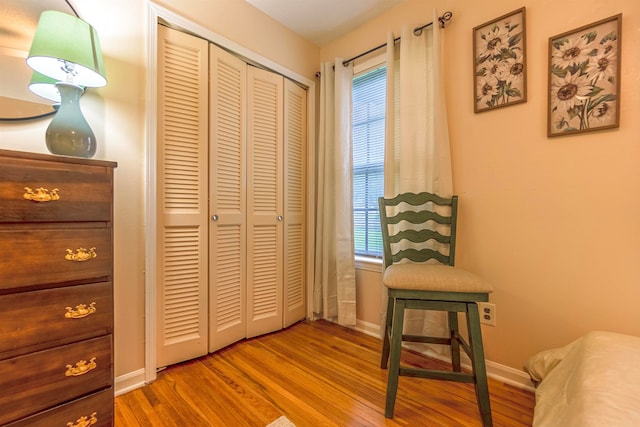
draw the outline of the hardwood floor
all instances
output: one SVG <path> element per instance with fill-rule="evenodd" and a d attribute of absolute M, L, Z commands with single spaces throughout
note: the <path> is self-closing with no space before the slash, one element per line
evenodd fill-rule
<path fill-rule="evenodd" d="M 262 427 L 285 414 L 297 427 L 338 426 L 480 426 L 473 385 L 468 384 L 400 377 L 394 419 L 385 419 L 384 412 L 387 372 L 379 367 L 381 341 L 375 338 L 325 321 L 299 322 L 284 331 L 240 342 L 210 355 L 170 367 L 158 374 L 158 379 L 152 384 L 117 397 L 115 405 L 115 427 L 162 426 L 235 426 Z M 535 398 L 532 393 L 489 379 L 494 426 L 531 426 Z M 403 364 L 436 367 L 444 364 L 407 350 L 403 355 Z"/>

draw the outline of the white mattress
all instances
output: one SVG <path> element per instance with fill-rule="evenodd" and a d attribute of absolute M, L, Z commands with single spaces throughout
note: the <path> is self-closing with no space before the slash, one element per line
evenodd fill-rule
<path fill-rule="evenodd" d="M 597 331 L 589 333 L 565 347 L 544 351 L 537 354 L 527 361 L 525 368 L 533 380 L 540 382 L 536 390 L 536 402 L 533 427 L 621 427 L 640 427 L 640 337 Z"/>

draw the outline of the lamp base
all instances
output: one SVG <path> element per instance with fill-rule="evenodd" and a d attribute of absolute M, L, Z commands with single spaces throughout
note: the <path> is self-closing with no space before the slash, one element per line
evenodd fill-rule
<path fill-rule="evenodd" d="M 84 90 L 82 87 L 68 82 L 57 82 L 56 86 L 60 92 L 61 100 L 60 106 L 58 110 L 47 129 L 45 137 L 47 149 L 53 154 L 72 156 L 77 157 L 90 158 L 95 155 L 97 146 L 94 134 L 86 120 L 81 112 L 79 103 L 80 97 Z"/>

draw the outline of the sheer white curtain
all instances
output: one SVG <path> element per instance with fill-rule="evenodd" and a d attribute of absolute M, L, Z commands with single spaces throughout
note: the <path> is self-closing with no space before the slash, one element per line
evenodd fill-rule
<path fill-rule="evenodd" d="M 385 155 L 385 197 L 392 197 L 398 193 L 427 191 L 444 196 L 452 196 L 452 174 L 442 66 L 442 32 L 438 24 L 438 16 L 434 10 L 433 25 L 423 30 L 417 37 L 411 28 L 402 28 L 400 47 L 395 46 L 393 34 L 388 35 L 387 46 L 387 119 Z M 446 322 L 444 314 L 416 311 L 406 314 L 405 324 L 407 331 L 419 332 L 434 335 L 446 335 Z M 386 288 L 382 286 L 383 301 L 387 301 Z M 386 310 L 386 303 L 382 303 L 382 311 Z M 381 319 L 385 318 L 386 313 L 382 313 Z"/>
<path fill-rule="evenodd" d="M 325 63 L 321 65 L 320 88 L 320 115 L 318 144 L 317 199 L 313 305 L 314 314 L 325 319 L 336 320 L 341 325 L 355 325 L 356 321 L 355 263 L 354 254 L 352 202 L 352 189 L 351 104 L 353 71 L 352 66 L 343 67 L 341 58 L 337 58 L 335 63 Z"/>

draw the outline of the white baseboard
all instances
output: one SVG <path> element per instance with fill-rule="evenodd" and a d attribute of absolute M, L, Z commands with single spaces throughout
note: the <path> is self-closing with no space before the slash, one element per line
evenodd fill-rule
<path fill-rule="evenodd" d="M 513 368 L 491 361 L 486 361 L 487 369 L 487 375 L 492 378 L 499 381 L 527 391 L 536 392 L 528 374 L 521 370 Z"/>
<path fill-rule="evenodd" d="M 142 387 L 146 385 L 145 380 L 145 369 L 139 369 L 139 370 L 132 372 L 126 374 L 115 378 L 115 396 L 118 396 Z"/>
<path fill-rule="evenodd" d="M 379 339 L 381 338 L 381 334 L 379 325 L 364 321 L 358 319 L 356 325 L 354 329 L 365 334 Z"/>
<path fill-rule="evenodd" d="M 515 369 L 486 359 L 487 376 L 493 379 L 515 387 L 533 392 L 535 390 L 528 374 L 521 370 Z M 381 339 L 380 327 L 375 324 L 358 320 L 354 329 L 365 334 Z M 407 345 L 407 347 L 433 358 L 447 362 L 451 362 L 448 355 L 439 354 L 424 348 L 424 346 L 414 345 Z M 470 370 L 470 359 L 462 352 L 462 366 Z"/>

